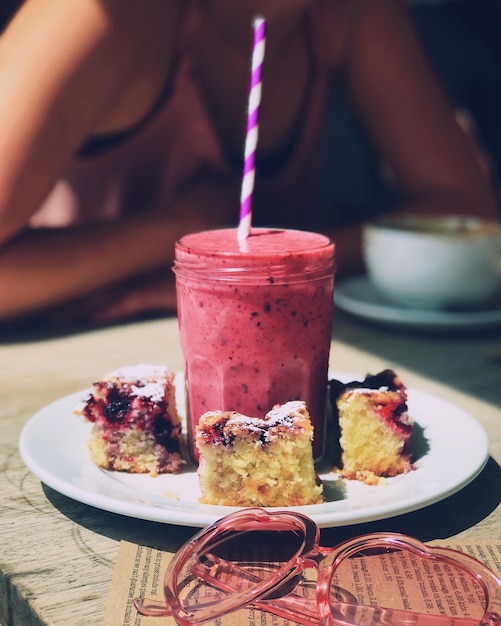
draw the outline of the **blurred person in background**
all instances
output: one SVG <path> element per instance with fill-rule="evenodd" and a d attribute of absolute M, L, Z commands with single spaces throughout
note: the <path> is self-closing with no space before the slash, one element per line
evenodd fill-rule
<path fill-rule="evenodd" d="M 501 22 L 501 3 L 497 0 L 406 0 L 412 20 L 422 44 L 433 66 L 435 72 L 453 105 L 459 112 L 460 121 L 473 132 L 479 146 L 483 149 L 487 167 L 491 168 L 492 175 L 498 185 L 501 165 L 501 69 L 501 40 L 499 36 L 499 26 Z"/>
<path fill-rule="evenodd" d="M 175 240 L 190 231 L 237 225 L 252 34 L 252 17 L 260 12 L 268 21 L 252 224 L 323 231 L 336 242 L 337 267 L 341 274 L 361 270 L 361 225 L 385 211 L 437 214 L 471 214 L 497 219 L 490 161 L 469 126 L 456 122 L 453 101 L 444 95 L 424 55 L 404 4 L 397 0 L 199 0 L 26 0 L 21 7 L 5 4 L 9 20 L 0 40 L 0 323 L 42 315 L 55 321 L 74 320 L 101 323 L 152 313 L 176 311 L 172 266 Z"/>
<path fill-rule="evenodd" d="M 454 117 L 465 133 L 482 168 L 495 188 L 499 190 L 501 165 L 501 39 L 498 34 L 501 21 L 501 3 L 497 0 L 404 0 L 426 58 L 452 106 Z M 361 207 L 373 206 L 386 207 L 398 204 L 399 197 L 380 164 L 380 159 L 341 83 L 332 83 L 329 94 L 331 115 L 326 116 L 326 132 L 330 140 L 325 142 L 324 179 L 319 189 L 322 205 L 325 209 L 335 201 Z M 339 176 L 330 176 L 330 165 L 334 163 Z"/>

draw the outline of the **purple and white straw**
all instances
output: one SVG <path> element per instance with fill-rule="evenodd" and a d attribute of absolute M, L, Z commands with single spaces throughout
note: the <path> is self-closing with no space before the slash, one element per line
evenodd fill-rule
<path fill-rule="evenodd" d="M 248 104 L 247 127 L 245 143 L 244 164 L 240 203 L 240 218 L 238 230 L 238 240 L 242 244 L 250 234 L 252 215 L 252 200 L 255 176 L 255 156 L 258 137 L 258 128 L 259 108 L 261 100 L 262 84 L 261 76 L 265 50 L 265 38 L 266 24 L 264 19 L 259 16 L 253 19 L 254 37 L 251 76 Z"/>

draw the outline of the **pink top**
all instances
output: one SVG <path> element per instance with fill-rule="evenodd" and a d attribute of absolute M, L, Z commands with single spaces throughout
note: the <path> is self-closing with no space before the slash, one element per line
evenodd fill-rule
<path fill-rule="evenodd" d="M 191 45 L 200 23 L 199 0 L 188 0 L 186 9 L 172 91 L 159 108 L 130 136 L 113 146 L 87 157 L 80 156 L 74 159 L 31 220 L 31 226 L 63 227 L 100 219 L 112 219 L 119 215 L 154 207 L 167 206 L 178 189 L 193 179 L 202 169 L 234 177 L 237 173 L 234 165 L 225 161 L 220 144 L 203 101 L 193 70 Z M 329 32 L 328 0 L 319 0 L 309 12 L 307 18 L 312 50 L 312 73 L 309 94 L 305 103 L 304 116 L 293 152 L 280 170 L 279 175 L 256 183 L 255 202 L 261 205 L 266 216 L 266 207 L 286 206 L 291 228 L 295 225 L 294 215 L 310 203 L 315 186 L 320 150 L 320 133 L 325 98 L 328 70 L 324 51 Z M 238 221 L 238 207 L 236 207 L 234 221 Z"/>

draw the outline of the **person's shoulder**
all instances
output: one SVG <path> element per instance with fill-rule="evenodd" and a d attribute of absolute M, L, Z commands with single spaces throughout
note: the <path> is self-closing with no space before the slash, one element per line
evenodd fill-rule
<path fill-rule="evenodd" d="M 380 24 L 392 24 L 394 20 L 398 20 L 407 15 L 408 9 L 405 0 L 353 0 L 349 2 L 351 14 L 352 27 L 356 28 L 361 26 L 377 28 Z"/>
<path fill-rule="evenodd" d="M 393 54 L 398 54 L 413 45 L 408 10 L 404 0 L 319 0 L 317 16 L 321 25 L 320 31 L 324 33 L 324 41 L 327 41 L 326 56 L 332 71 L 350 71 L 354 60 L 372 63 L 378 60 L 389 63 Z M 326 29 L 331 29 L 330 37 L 325 38 Z"/>
<path fill-rule="evenodd" d="M 379 37 L 391 34 L 391 30 L 398 27 L 399 23 L 406 14 L 407 10 L 404 0 L 319 0 L 316 4 L 313 12 L 317 36 L 321 40 L 325 54 L 332 69 L 338 69 L 347 61 L 352 47 L 362 37 Z"/>

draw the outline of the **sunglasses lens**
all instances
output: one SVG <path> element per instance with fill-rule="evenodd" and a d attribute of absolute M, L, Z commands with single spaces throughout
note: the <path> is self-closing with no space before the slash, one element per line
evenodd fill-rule
<path fill-rule="evenodd" d="M 226 531 L 200 547 L 184 560 L 173 581 L 173 590 L 182 609 L 187 613 L 197 614 L 209 612 L 211 617 L 215 618 L 239 607 L 255 598 L 253 593 L 257 585 L 269 580 L 279 569 L 287 564 L 302 549 L 303 537 L 301 533 L 293 531 L 256 531 L 240 532 Z M 258 595 L 262 598 L 267 595 L 266 588 Z M 291 589 L 283 589 L 283 596 L 288 594 Z M 274 593 L 280 594 L 274 585 Z"/>
<path fill-rule="evenodd" d="M 391 625 L 396 626 L 410 625 L 449 626 L 464 624 L 464 618 L 470 618 L 472 624 L 479 623 L 486 607 L 486 597 L 481 587 L 473 576 L 449 562 L 426 559 L 408 550 L 386 550 L 372 549 L 344 559 L 336 569 L 331 581 L 330 600 L 333 623 L 341 618 L 352 624 L 359 626 Z"/>

